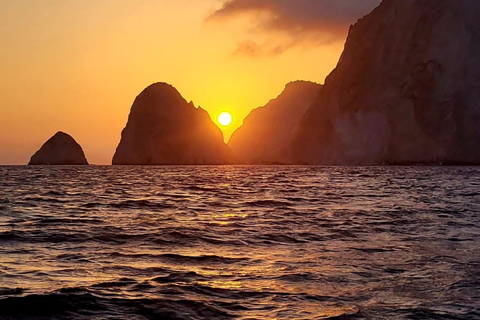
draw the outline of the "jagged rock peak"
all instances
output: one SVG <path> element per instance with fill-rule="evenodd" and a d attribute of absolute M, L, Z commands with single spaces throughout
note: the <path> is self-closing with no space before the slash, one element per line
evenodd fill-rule
<path fill-rule="evenodd" d="M 305 81 L 295 81 L 286 85 L 284 90 L 277 98 L 270 101 L 267 105 L 253 110 L 244 121 L 243 125 L 232 135 L 229 144 L 237 159 L 243 163 L 261 164 L 282 163 L 291 163 L 291 156 L 288 149 L 296 131 L 299 123 L 308 108 L 314 100 L 321 88 L 321 85 L 311 82 Z"/>
<path fill-rule="evenodd" d="M 143 90 L 133 103 L 127 124 L 122 133 L 122 137 L 112 161 L 116 165 L 123 165 L 204 164 L 223 164 L 230 161 L 230 151 L 223 141 L 223 135 L 220 129 L 214 124 L 206 111 L 200 108 L 196 109 L 192 102 L 188 103 L 174 87 L 165 83 L 155 83 Z"/>
<path fill-rule="evenodd" d="M 317 88 L 322 85 L 319 84 L 314 82 L 302 80 L 294 80 L 296 81 L 292 81 L 286 84 L 284 90 L 281 94 L 288 93 L 286 92 L 298 90 L 303 90 L 308 87 L 317 87 Z"/>
<path fill-rule="evenodd" d="M 88 165 L 88 162 L 80 145 L 69 135 L 63 132 L 59 131 L 46 142 L 31 158 L 29 165 Z"/>

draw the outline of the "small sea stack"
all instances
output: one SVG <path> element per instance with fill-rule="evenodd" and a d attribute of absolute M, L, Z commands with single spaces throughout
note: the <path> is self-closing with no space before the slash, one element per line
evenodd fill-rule
<path fill-rule="evenodd" d="M 165 83 L 156 83 L 146 88 L 136 99 L 131 109 L 127 124 L 122 132 L 121 139 L 112 161 L 112 165 L 219 165 L 229 163 L 231 155 L 230 150 L 223 140 L 223 133 L 212 121 L 208 113 L 201 108 L 196 108 L 192 102 L 188 103 L 173 86 Z"/>
<path fill-rule="evenodd" d="M 28 165 L 89 165 L 81 146 L 77 143 L 73 137 L 63 132 L 59 131 L 45 143 L 42 146 L 32 157 Z"/>

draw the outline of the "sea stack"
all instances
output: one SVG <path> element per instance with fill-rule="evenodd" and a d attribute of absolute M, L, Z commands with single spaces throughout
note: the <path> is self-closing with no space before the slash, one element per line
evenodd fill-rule
<path fill-rule="evenodd" d="M 295 81 L 286 85 L 285 89 L 277 98 L 272 100 L 263 107 L 255 109 L 248 115 L 243 124 L 232 136 L 228 144 L 239 162 L 250 164 L 287 164 L 292 162 L 292 156 L 290 153 L 290 146 L 298 126 L 306 111 L 310 106 L 318 94 L 322 86 L 315 83 L 304 81 Z"/>
<path fill-rule="evenodd" d="M 355 165 L 388 164 L 480 164 L 480 18 L 480 0 L 384 0 L 373 12 L 357 22 L 350 30 L 343 54 L 336 68 L 327 78 L 318 98 L 305 114 L 292 149 L 297 156 L 297 163 Z"/>
<path fill-rule="evenodd" d="M 192 102 L 188 103 L 173 86 L 165 83 L 156 83 L 146 88 L 135 100 L 130 113 L 127 124 L 122 132 L 121 139 L 112 161 L 113 165 L 191 165 L 224 164 L 229 163 L 231 155 L 229 148 L 224 142 L 221 130 L 214 124 L 206 111 L 200 108 L 195 108 Z"/>
<path fill-rule="evenodd" d="M 31 158 L 29 165 L 89 165 L 81 146 L 69 135 L 63 132 L 57 132 L 54 136 L 49 139 Z"/>

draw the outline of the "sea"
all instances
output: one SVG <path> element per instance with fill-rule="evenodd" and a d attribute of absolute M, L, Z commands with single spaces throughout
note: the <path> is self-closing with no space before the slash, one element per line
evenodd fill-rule
<path fill-rule="evenodd" d="M 308 319 L 480 319 L 480 167 L 328 167 L 306 166 L 58 166 L 1 166 L 0 171 L 0 319 L 237 319 L 241 320 Z"/>

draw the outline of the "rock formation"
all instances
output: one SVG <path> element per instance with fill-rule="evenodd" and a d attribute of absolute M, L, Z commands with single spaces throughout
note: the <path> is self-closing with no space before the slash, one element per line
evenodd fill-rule
<path fill-rule="evenodd" d="M 298 163 L 325 164 L 385 164 L 480 163 L 480 19 L 480 0 L 384 0 L 372 13 L 361 19 L 350 29 L 344 52 L 336 68 L 328 77 L 316 101 L 306 113 L 296 135 L 293 147 Z"/>
<path fill-rule="evenodd" d="M 222 132 L 211 120 L 207 112 L 203 109 L 194 107 L 193 103 L 188 103 L 173 86 L 163 83 L 156 83 L 145 89 L 136 99 L 132 107 L 127 124 L 122 133 L 121 140 L 112 161 L 113 165 L 183 165 L 206 164 L 224 164 L 230 161 L 230 151 L 224 142 Z"/>
<path fill-rule="evenodd" d="M 234 153 L 238 161 L 243 163 L 254 164 L 291 163 L 290 147 L 294 134 L 300 121 L 308 108 L 314 100 L 322 86 L 311 82 L 302 81 L 298 81 L 287 84 L 283 92 L 276 98 L 263 107 L 258 108 L 252 111 L 244 121 L 243 125 L 233 134 L 228 144 Z"/>
<path fill-rule="evenodd" d="M 29 165 L 89 165 L 81 147 L 71 136 L 63 132 L 58 132 L 46 142 L 31 158 Z"/>

